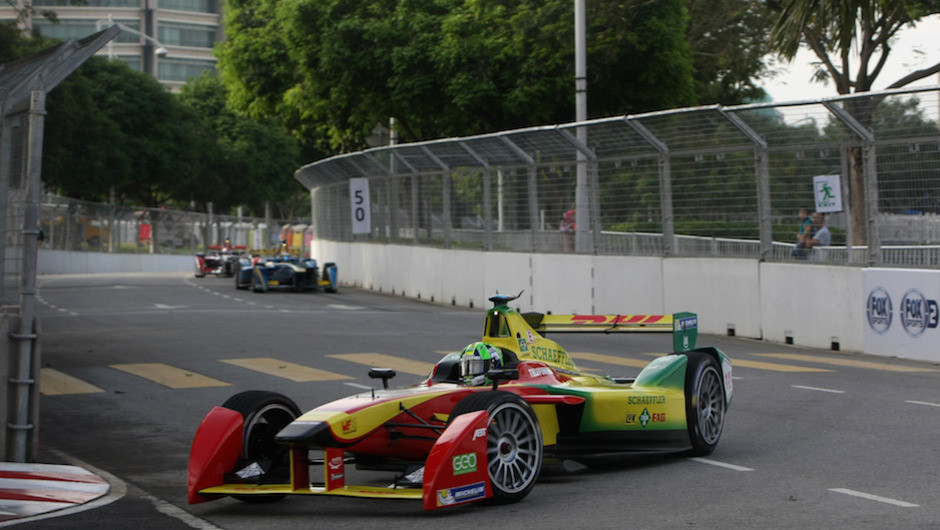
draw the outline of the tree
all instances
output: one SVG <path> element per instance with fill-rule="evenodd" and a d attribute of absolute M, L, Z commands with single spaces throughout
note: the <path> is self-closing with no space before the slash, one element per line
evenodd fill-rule
<path fill-rule="evenodd" d="M 775 22 L 774 13 L 760 0 L 687 0 L 689 24 L 685 34 L 692 52 L 698 103 L 730 105 L 763 100 L 767 94 L 755 83 L 769 72 L 764 60 L 770 52 L 767 33 Z"/>
<path fill-rule="evenodd" d="M 940 4 L 934 0 L 857 0 L 847 1 L 825 0 L 768 0 L 768 5 L 779 13 L 770 35 L 771 48 L 791 61 L 801 45 L 805 45 L 820 59 L 814 78 L 819 80 L 832 79 L 838 94 L 869 92 L 890 56 L 892 38 L 905 26 L 912 25 L 925 16 L 940 13 Z M 868 245 L 867 210 L 861 148 L 852 148 L 850 152 L 849 199 L 851 210 L 856 213 L 852 217 L 853 245 Z M 878 99 L 847 100 L 846 109 L 863 125 L 870 126 Z M 932 66 L 911 72 L 889 84 L 887 88 L 898 88 L 940 72 L 940 61 Z M 857 64 L 853 73 L 851 60 L 856 55 Z"/>
<path fill-rule="evenodd" d="M 296 198 L 299 192 L 306 199 L 303 189 L 292 176 L 300 164 L 298 143 L 282 126 L 270 119 L 255 120 L 235 112 L 228 106 L 225 86 L 217 76 L 207 72 L 200 77 L 189 80 L 182 88 L 179 97 L 184 106 L 205 125 L 207 136 L 214 139 L 213 159 L 206 165 L 203 177 L 214 184 L 201 195 L 213 202 L 222 209 L 244 204 L 257 214 L 263 213 L 266 200 L 284 203 Z"/>
<path fill-rule="evenodd" d="M 279 115 L 295 134 L 329 152 L 359 149 L 375 125 L 394 117 L 403 140 L 412 141 L 574 120 L 573 45 L 573 9 L 569 0 L 349 0 L 278 2 L 274 0 L 231 0 L 226 9 L 226 42 L 219 47 L 219 67 L 235 105 L 253 116 Z M 683 0 L 605 2 L 590 2 L 588 51 L 591 116 L 602 116 L 655 110 L 696 103 L 691 60 L 684 32 L 688 19 Z"/>
<path fill-rule="evenodd" d="M 198 189 L 204 153 L 210 150 L 210 136 L 199 134 L 201 127 L 170 93 L 151 76 L 131 70 L 124 62 L 93 56 L 49 94 L 43 161 L 43 180 L 47 187 L 74 198 L 101 201 L 106 199 L 112 187 L 119 198 L 133 201 L 148 207 L 155 207 L 177 198 L 187 189 Z"/>

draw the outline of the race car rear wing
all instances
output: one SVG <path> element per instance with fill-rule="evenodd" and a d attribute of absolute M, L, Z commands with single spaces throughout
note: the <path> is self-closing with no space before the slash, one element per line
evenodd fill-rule
<path fill-rule="evenodd" d="M 528 313 L 522 315 L 529 326 L 542 335 L 549 333 L 672 333 L 674 352 L 686 352 L 695 348 L 697 336 L 697 314 L 689 312 L 681 312 L 664 315 L 571 315 Z"/>

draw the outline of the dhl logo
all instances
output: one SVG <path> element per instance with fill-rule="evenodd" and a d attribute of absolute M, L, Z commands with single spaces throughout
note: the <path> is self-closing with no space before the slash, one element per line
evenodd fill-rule
<path fill-rule="evenodd" d="M 672 315 L 571 315 L 571 323 L 576 324 L 612 325 L 625 324 L 650 324 L 664 322 L 668 322 Z"/>

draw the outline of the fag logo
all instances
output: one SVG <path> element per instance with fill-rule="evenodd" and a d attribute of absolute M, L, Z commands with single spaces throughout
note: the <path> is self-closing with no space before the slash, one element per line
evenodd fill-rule
<path fill-rule="evenodd" d="M 666 420 L 666 414 L 657 412 L 651 413 L 645 407 L 639 417 L 641 426 L 645 428 L 648 424 L 653 423 L 664 423 Z"/>

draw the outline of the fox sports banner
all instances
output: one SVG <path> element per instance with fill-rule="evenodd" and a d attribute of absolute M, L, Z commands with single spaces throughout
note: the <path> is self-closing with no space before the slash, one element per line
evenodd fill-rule
<path fill-rule="evenodd" d="M 866 310 L 865 315 L 865 352 L 870 354 L 940 362 L 940 336 L 938 304 L 940 297 L 940 271 L 922 271 L 899 269 L 865 269 Z"/>

